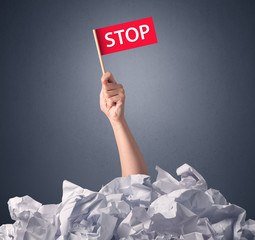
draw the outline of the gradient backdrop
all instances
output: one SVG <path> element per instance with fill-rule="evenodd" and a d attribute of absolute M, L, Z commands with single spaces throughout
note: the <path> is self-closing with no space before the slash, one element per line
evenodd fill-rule
<path fill-rule="evenodd" d="M 255 219 L 255 195 L 254 191 L 255 143 L 255 1 L 208 1 L 200 0 L 182 1 L 178 0 L 130 1 L 113 0 L 107 1 L 33 1 L 5 1 L 0 3 L 0 110 L 0 190 L 0 224 L 12 222 L 9 216 L 7 204 L 8 199 L 15 196 L 29 195 L 43 204 L 61 202 L 62 181 L 66 179 L 91 190 L 97 191 L 108 182 L 121 174 L 118 152 L 111 126 L 99 106 L 99 95 L 101 88 L 101 71 L 92 32 L 92 28 L 98 28 L 152 16 L 154 22 L 158 40 L 157 44 L 104 56 L 105 68 L 114 74 L 116 80 L 123 85 L 126 92 L 126 102 L 125 113 L 127 121 L 147 162 L 153 182 L 156 176 L 155 166 L 157 165 L 176 176 L 175 169 L 184 163 L 190 164 L 204 176 L 209 186 L 220 190 L 230 203 L 234 203 L 246 209 L 249 218 Z"/>

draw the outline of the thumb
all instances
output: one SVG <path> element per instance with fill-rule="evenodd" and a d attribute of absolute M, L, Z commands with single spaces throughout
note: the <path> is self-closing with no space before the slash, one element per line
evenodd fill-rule
<path fill-rule="evenodd" d="M 102 84 L 112 83 L 116 83 L 116 82 L 111 72 L 107 72 L 103 74 L 101 80 Z"/>
<path fill-rule="evenodd" d="M 106 79 L 105 74 L 103 74 L 101 78 L 101 81 L 102 85 L 106 85 L 108 82 L 107 77 Z"/>

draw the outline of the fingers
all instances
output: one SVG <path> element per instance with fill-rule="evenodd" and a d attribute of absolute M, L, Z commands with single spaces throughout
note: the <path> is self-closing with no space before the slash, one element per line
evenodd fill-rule
<path fill-rule="evenodd" d="M 103 74 L 101 80 L 102 84 L 102 88 L 101 93 L 104 100 L 103 100 L 106 105 L 107 108 L 111 108 L 111 107 L 116 105 L 117 104 L 121 106 L 124 102 L 125 100 L 125 93 L 122 84 L 117 84 L 111 72 L 105 72 L 107 73 Z"/>
<path fill-rule="evenodd" d="M 107 107 L 115 106 L 117 102 L 118 103 L 123 103 L 125 98 L 124 94 L 119 94 L 117 95 L 106 99 Z"/>
<path fill-rule="evenodd" d="M 114 79 L 111 73 L 109 72 L 108 72 L 104 74 L 103 75 L 101 79 L 102 83 L 102 90 L 104 95 L 108 97 L 110 97 L 118 94 L 118 91 L 124 92 L 124 90 L 122 84 L 117 84 L 117 83 Z M 108 81 L 113 81 L 109 83 Z"/>
<path fill-rule="evenodd" d="M 111 90 L 118 89 L 119 88 L 123 88 L 122 84 L 106 83 L 108 84 L 103 85 L 103 89 L 108 91 Z"/>
<path fill-rule="evenodd" d="M 118 95 L 111 97 L 110 100 L 114 102 L 120 102 L 118 101 L 123 102 L 124 100 L 124 94 L 118 94 Z"/>
<path fill-rule="evenodd" d="M 107 97 L 112 97 L 118 95 L 119 93 L 123 93 L 124 94 L 125 93 L 123 87 L 119 87 L 119 88 L 112 90 L 107 90 L 109 91 L 104 90 L 103 93 L 104 91 L 104 96 Z"/>
<path fill-rule="evenodd" d="M 107 72 L 103 74 L 101 78 L 101 81 L 103 85 L 107 84 L 108 83 L 113 83 L 117 84 L 117 83 L 114 78 L 111 72 Z"/>
<path fill-rule="evenodd" d="M 102 88 L 101 90 L 101 94 L 105 97 L 111 97 L 118 94 L 120 92 L 125 93 L 123 88 L 122 84 L 113 84 L 115 85 L 110 85 L 110 86 L 106 88 Z"/>
<path fill-rule="evenodd" d="M 113 77 L 113 75 L 109 72 L 108 72 L 104 74 L 103 75 L 101 79 L 102 84 L 102 88 L 106 90 L 111 90 L 116 89 L 122 87 L 122 85 L 121 84 L 117 84 L 117 83 Z"/>
<path fill-rule="evenodd" d="M 117 99 L 112 97 L 118 96 L 122 98 L 125 98 L 125 92 L 122 85 L 120 84 L 115 84 L 118 85 L 118 88 L 111 90 L 102 89 L 101 91 L 104 98 L 111 98 L 115 100 L 115 99 Z"/>
<path fill-rule="evenodd" d="M 108 92 L 104 94 L 106 103 L 107 103 L 107 106 L 114 106 L 115 104 L 115 103 L 119 102 L 124 103 L 125 99 L 125 93 L 123 88 L 121 88 L 114 90 L 110 91 L 106 91 Z"/>

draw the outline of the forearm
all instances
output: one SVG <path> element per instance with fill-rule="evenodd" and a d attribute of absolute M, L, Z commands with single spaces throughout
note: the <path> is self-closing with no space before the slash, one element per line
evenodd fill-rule
<path fill-rule="evenodd" d="M 122 85 L 116 82 L 113 76 L 110 72 L 107 72 L 101 77 L 102 87 L 100 94 L 100 108 L 106 115 L 110 121 L 113 129 L 119 153 L 120 161 L 121 165 L 122 175 L 124 177 L 135 174 L 144 174 L 148 175 L 147 167 L 145 161 L 139 148 L 130 130 L 124 117 L 125 92 Z"/>
<path fill-rule="evenodd" d="M 144 174 L 148 175 L 148 172 L 146 164 L 142 154 L 131 132 L 125 119 L 126 118 L 122 118 L 124 119 L 116 123 L 112 122 L 111 123 L 114 133 L 119 153 L 120 160 L 122 172 L 122 177 L 125 177 L 129 175 L 136 174 Z"/>

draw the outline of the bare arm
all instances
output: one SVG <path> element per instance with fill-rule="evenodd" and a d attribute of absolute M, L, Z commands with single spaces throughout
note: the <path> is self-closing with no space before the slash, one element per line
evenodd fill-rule
<path fill-rule="evenodd" d="M 100 95 L 100 105 L 101 109 L 106 115 L 110 121 L 111 125 L 113 129 L 118 148 L 121 166 L 122 172 L 122 178 L 132 174 L 144 174 L 148 175 L 148 172 L 146 164 L 141 152 L 129 128 L 124 116 L 124 111 L 125 95 L 123 87 L 121 84 L 117 84 L 113 76 L 109 71 L 103 75 L 101 79 L 102 85 L 102 89 Z"/>
<path fill-rule="evenodd" d="M 122 176 L 124 177 L 133 174 L 146 174 L 148 175 L 147 167 L 145 161 L 141 152 L 131 132 L 125 119 L 125 117 L 122 121 L 117 124 L 115 123 L 111 123 L 112 125 L 119 152 L 120 162 L 121 162 Z"/>

